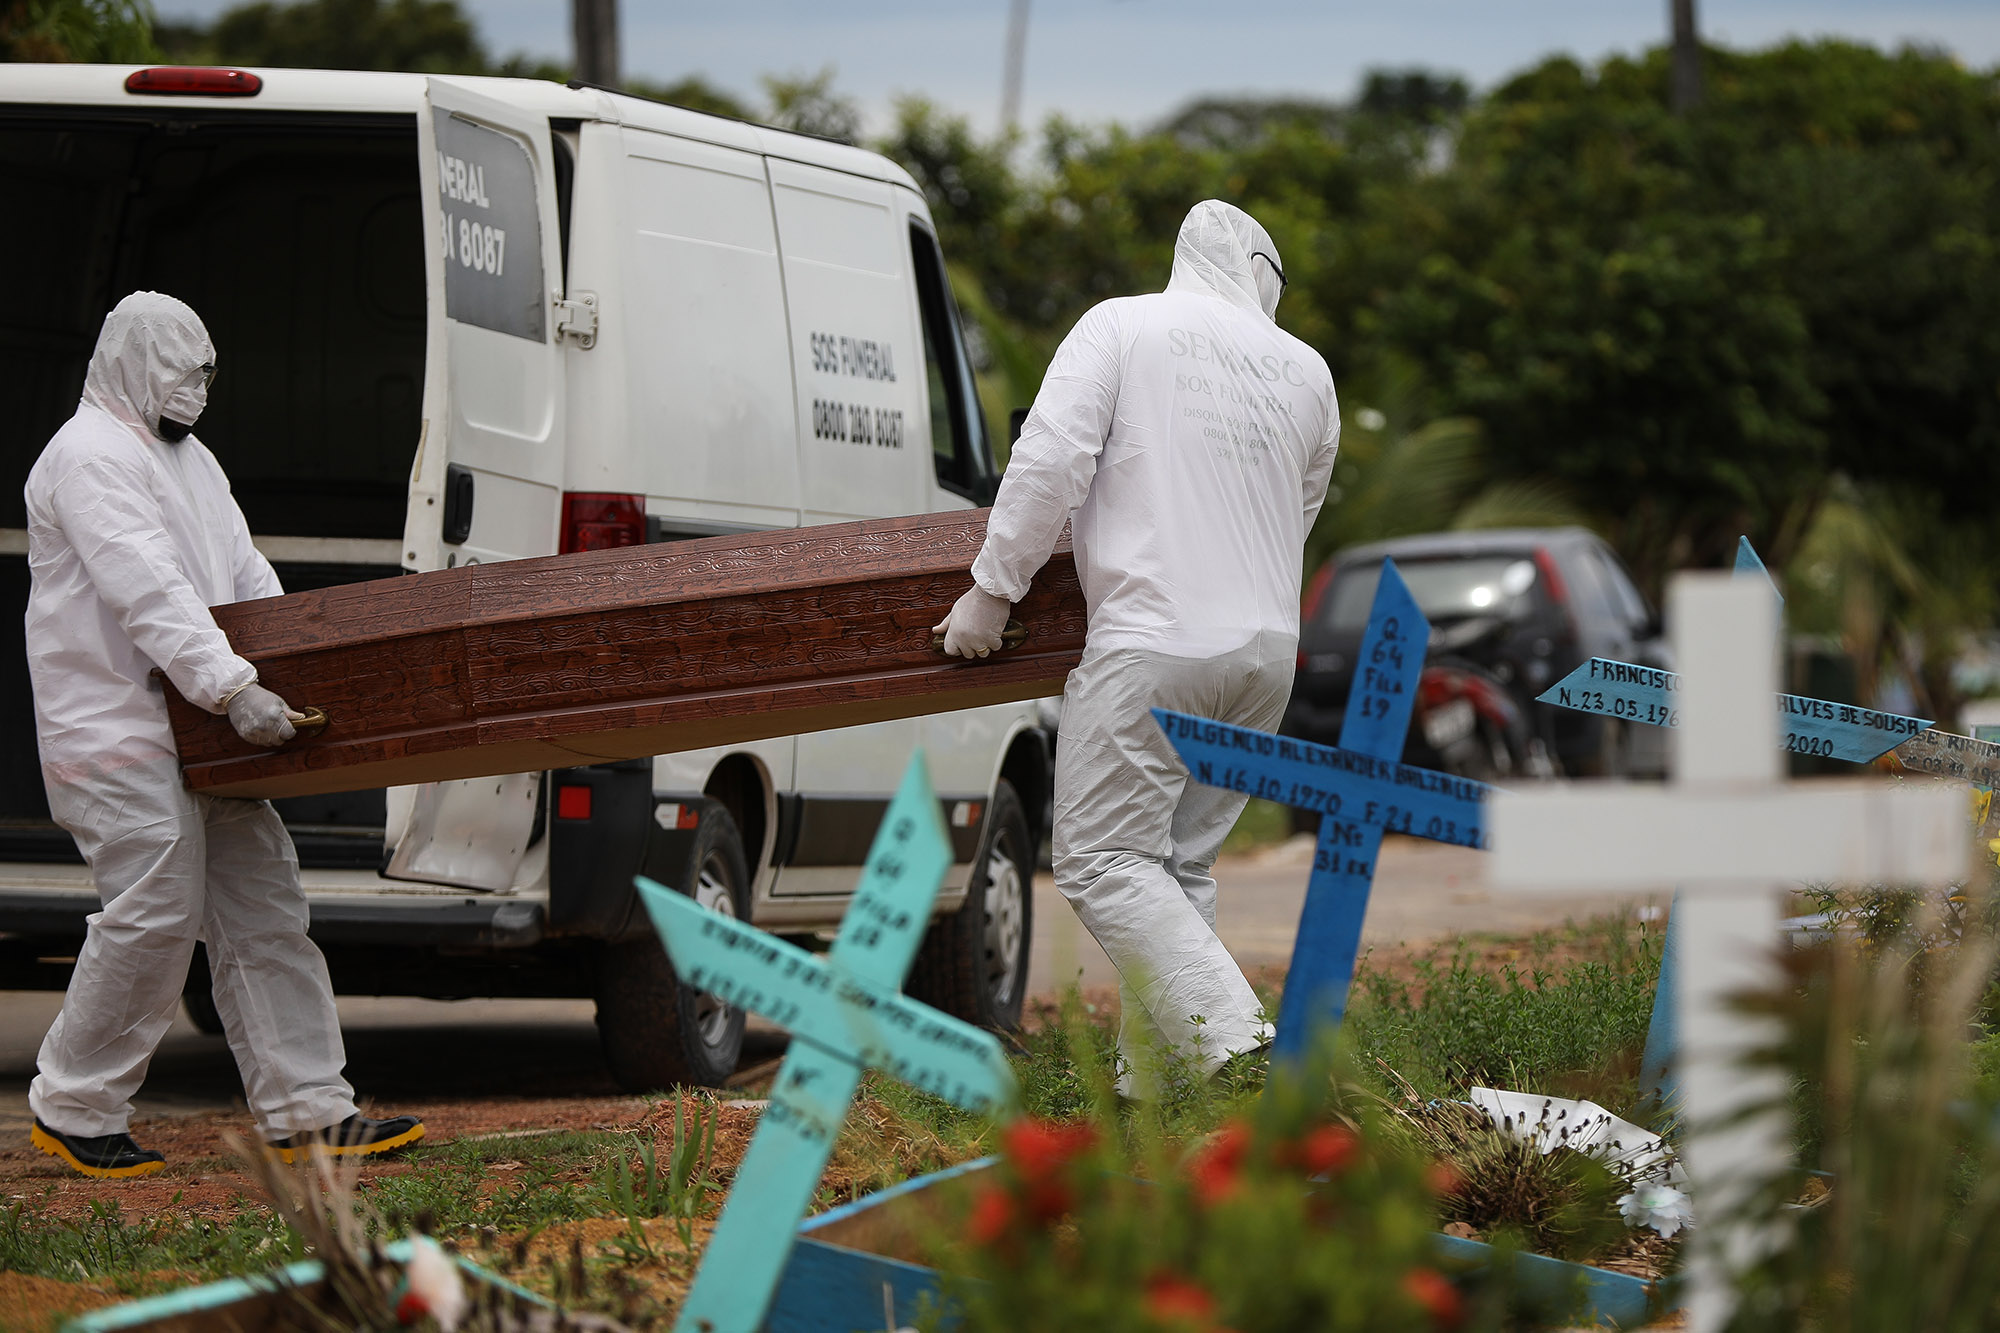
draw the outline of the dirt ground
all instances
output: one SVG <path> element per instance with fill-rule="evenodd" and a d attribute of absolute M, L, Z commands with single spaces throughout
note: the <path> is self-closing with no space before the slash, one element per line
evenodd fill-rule
<path fill-rule="evenodd" d="M 240 1210 L 241 1201 L 258 1193 L 226 1144 L 225 1135 L 248 1133 L 247 1117 L 215 1113 L 136 1120 L 131 1131 L 138 1142 L 167 1156 L 168 1167 L 155 1175 L 120 1181 L 89 1180 L 76 1175 L 56 1160 L 23 1142 L 0 1145 L 0 1201 L 30 1200 L 50 1217 L 66 1217 L 87 1214 L 93 1202 L 115 1203 L 128 1218 L 153 1216 L 168 1210 L 186 1216 L 228 1216 Z M 609 1097 L 561 1100 L 492 1098 L 425 1107 L 426 1143 L 439 1144 L 465 1138 L 555 1130 L 638 1130 L 651 1108 L 644 1098 Z M 401 1159 L 389 1158 L 360 1166 L 359 1175 L 363 1180 L 407 1172 L 413 1168 Z M 394 1114 L 394 1108 L 377 1108 L 375 1114 Z"/>
<path fill-rule="evenodd" d="M 239 1111 L 155 1116 L 134 1121 L 135 1139 L 168 1155 L 168 1168 L 155 1176 L 116 1182 L 83 1180 L 23 1141 L 0 1140 L 0 1212 L 18 1203 L 53 1218 L 76 1218 L 113 1203 L 127 1220 L 163 1215 L 221 1220 L 257 1203 L 260 1191 L 234 1157 L 227 1139 L 248 1132 L 248 1118 Z M 674 1125 L 674 1101 L 605 1094 L 554 1098 L 477 1096 L 425 1101 L 427 1144 L 526 1137 L 557 1130 L 614 1132 L 652 1138 L 662 1159 L 670 1148 Z M 607 1217 L 555 1224 L 527 1237 L 486 1234 L 466 1242 L 468 1257 L 502 1272 L 529 1273 L 570 1268 L 572 1251 L 592 1259 L 633 1241 L 626 1219 Z M 824 1185 L 837 1197 L 851 1197 L 873 1188 L 883 1171 L 904 1162 L 914 1171 L 938 1145 L 910 1141 L 909 1131 L 864 1098 L 855 1110 L 862 1133 L 831 1162 Z M 85 1281 L 67 1282 L 0 1271 L 0 1330 L 45 1330 L 82 1311 L 124 1299 L 109 1286 Z M 684 1247 L 671 1220 L 640 1222 L 641 1239 L 654 1258 L 617 1266 L 613 1281 L 647 1304 L 678 1304 L 713 1222 L 695 1222 L 692 1249 Z M 690 1096 L 687 1102 L 717 1117 L 714 1175 L 726 1187 L 752 1135 L 776 1058 L 739 1073 L 736 1089 L 715 1099 Z M 1474 939 L 1461 945 L 1483 969 L 1537 966 L 1557 969 L 1588 954 L 1590 941 L 1559 937 L 1534 949 L 1522 939 Z M 1365 966 L 1411 981 L 1431 947 L 1394 946 L 1371 949 Z M 1119 1004 L 1115 986 L 1086 987 L 1081 995 L 1096 1022 L 1113 1021 Z M 393 1158 L 358 1166 L 358 1179 L 373 1180 L 428 1168 Z M 481 1166 L 497 1190 L 524 1164 L 502 1157 Z M 1274 994 L 1284 978 L 1282 967 L 1253 968 L 1252 982 Z M 1030 1008 L 1030 1026 L 1057 1021 L 1057 1006 L 1045 1000 Z M 376 1115 L 395 1114 L 397 1106 L 373 1106 Z"/>

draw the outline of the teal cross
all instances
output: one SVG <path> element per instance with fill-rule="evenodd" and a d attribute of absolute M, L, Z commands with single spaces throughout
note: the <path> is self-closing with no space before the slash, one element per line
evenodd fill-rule
<path fill-rule="evenodd" d="M 1015 1076 L 994 1036 L 901 995 L 900 986 L 928 924 L 935 895 L 951 862 L 950 845 L 921 751 L 917 752 L 886 814 L 835 942 L 824 959 L 709 909 L 642 876 L 636 882 L 679 978 L 790 1029 L 794 1038 L 675 1327 L 677 1333 L 751 1333 L 760 1328 L 864 1069 L 877 1068 L 976 1113 L 1003 1113 L 1019 1100 Z"/>

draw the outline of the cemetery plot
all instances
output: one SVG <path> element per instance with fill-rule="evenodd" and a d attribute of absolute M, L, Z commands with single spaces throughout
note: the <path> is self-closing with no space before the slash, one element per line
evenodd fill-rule
<path fill-rule="evenodd" d="M 1772 1040 L 1768 1021 L 1751 1020 L 1731 1007 L 1733 996 L 1773 989 L 1781 980 L 1773 949 L 1783 896 L 1794 878 L 1847 882 L 1940 883 L 1963 874 L 1967 860 L 1962 799 L 1951 791 L 1895 788 L 1865 781 L 1792 790 L 1777 779 L 1776 750 L 1763 740 L 1775 725 L 1777 604 L 1767 588 L 1717 575 L 1682 575 L 1673 584 L 1676 658 L 1688 668 L 1677 681 L 1681 717 L 1672 785 L 1664 792 L 1624 789 L 1501 794 L 1493 804 L 1496 888 L 1657 888 L 1666 880 L 1682 885 L 1675 918 L 1684 966 L 1676 979 L 1682 1112 L 1688 1131 L 1682 1148 L 1697 1213 L 1721 1218 L 1782 1169 L 1789 1156 L 1782 1072 L 1746 1066 L 1747 1054 Z M 1692 1328 L 1721 1328 L 1733 1307 L 1733 1276 L 1773 1244 L 1767 1234 L 1722 1229 L 1695 1253 Z"/>
<path fill-rule="evenodd" d="M 1344 1016 L 1382 836 L 1387 830 L 1469 847 L 1482 847 L 1484 784 L 1399 763 L 1431 630 L 1392 560 L 1385 560 L 1358 656 L 1360 666 L 1343 715 L 1342 748 L 1328 747 L 1155 708 L 1155 716 L 1196 781 L 1322 813 L 1320 829 L 1272 1049 L 1275 1060 L 1298 1061 L 1316 1026 L 1337 1026 Z"/>
<path fill-rule="evenodd" d="M 791 1028 L 795 1036 L 678 1321 L 679 1333 L 752 1333 L 761 1326 L 790 1254 L 791 1236 L 810 1204 L 865 1067 L 880 1068 L 977 1113 L 1002 1110 L 1017 1099 L 1013 1072 L 994 1037 L 897 994 L 929 922 L 934 897 L 951 860 L 950 844 L 920 751 L 883 819 L 856 893 L 826 960 L 717 914 L 643 877 L 636 882 L 678 974 L 727 1000 Z"/>

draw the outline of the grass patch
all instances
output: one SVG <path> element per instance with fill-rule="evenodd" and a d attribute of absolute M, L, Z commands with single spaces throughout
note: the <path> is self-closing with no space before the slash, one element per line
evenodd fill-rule
<path fill-rule="evenodd" d="M 1244 853 L 1285 841 L 1292 833 L 1292 812 L 1290 807 L 1252 797 L 1225 840 L 1221 850 L 1222 854 Z"/>
<path fill-rule="evenodd" d="M 166 1213 L 143 1219 L 127 1218 L 116 1200 L 92 1202 L 88 1215 L 77 1217 L 49 1216 L 32 1200 L 21 1200 L 0 1211 L 0 1270 L 67 1281 L 100 1283 L 127 1295 L 143 1295 L 167 1288 L 270 1268 L 303 1257 L 299 1240 L 267 1209 L 248 1205 L 227 1221 Z"/>
<path fill-rule="evenodd" d="M 1417 958 L 1405 969 L 1387 970 L 1365 959 L 1358 970 L 1344 1037 L 1366 1066 L 1387 1065 L 1424 1097 L 1459 1097 L 1469 1086 L 1482 1085 L 1586 1098 L 1626 1114 L 1637 1110 L 1639 1063 L 1649 1025 L 1660 964 L 1660 932 L 1625 915 L 1534 935 L 1517 948 L 1523 959 L 1488 962 L 1474 945 L 1464 941 Z"/>
<path fill-rule="evenodd" d="M 1596 922 L 1511 943 L 1465 943 L 1393 967 L 1365 960 L 1359 972 L 1344 1039 L 1365 1068 L 1383 1061 L 1425 1097 L 1457 1097 L 1474 1082 L 1592 1098 L 1627 1114 L 1658 968 L 1658 935 L 1627 919 Z M 421 1145 L 408 1156 L 411 1170 L 366 1179 L 356 1192 L 389 1236 L 421 1229 L 490 1259 L 534 1287 L 552 1291 L 576 1280 L 549 1278 L 518 1257 L 538 1235 L 551 1241 L 566 1275 L 569 1251 L 583 1237 L 580 1265 L 614 1280 L 669 1272 L 684 1283 L 699 1234 L 719 1213 L 748 1129 L 742 1110 L 725 1146 L 700 1141 L 692 1113 L 674 1150 L 673 1116 L 662 1104 L 637 1132 L 556 1132 Z M 0 1269 L 73 1282 L 90 1280 L 130 1295 L 262 1270 L 301 1257 L 301 1244 L 262 1203 L 248 1202 L 230 1219 L 192 1217 L 169 1210 L 136 1219 L 103 1202 L 82 1218 L 56 1216 L 34 1199 L 0 1210 Z M 1025 1110 L 1038 1118 L 1118 1123 L 1136 1143 L 1185 1144 L 1248 1109 L 1262 1090 L 1259 1070 L 1232 1071 L 1215 1080 L 1168 1071 L 1165 1097 L 1120 1113 L 1114 1096 L 1115 1018 L 1093 1012 L 1073 990 L 1059 1011 L 1012 1042 Z M 893 1079 L 870 1073 L 837 1143 L 815 1205 L 825 1208 L 995 1150 L 993 1125 Z M 726 1114 L 705 1098 L 689 1098 L 688 1106 Z M 2000 1079 L 2000 1042 L 1990 1063 Z"/>

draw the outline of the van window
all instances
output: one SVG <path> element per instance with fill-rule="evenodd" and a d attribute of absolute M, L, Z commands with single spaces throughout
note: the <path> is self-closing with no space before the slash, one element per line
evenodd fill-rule
<path fill-rule="evenodd" d="M 989 500 L 988 481 L 993 472 L 989 438 L 938 243 L 926 229 L 912 222 L 909 233 L 923 325 L 932 448 L 938 483 L 953 493 L 982 502 Z"/>
<path fill-rule="evenodd" d="M 425 364 L 426 304 L 415 118 L 148 110 L 143 114 L 0 106 L 0 252 L 36 258 L 11 270 L 12 298 L 0 313 L 0 341 L 10 348 L 10 411 L 0 422 L 0 529 L 25 525 L 20 482 L 50 436 L 74 411 L 101 320 L 120 297 L 138 288 L 167 292 L 193 305 L 214 338 L 221 375 L 196 432 L 221 461 L 254 533 L 401 540 L 418 435 Z"/>

